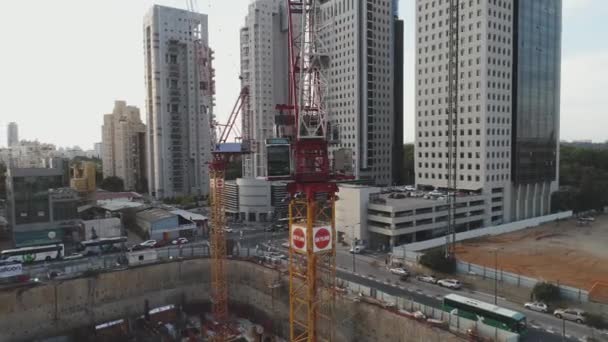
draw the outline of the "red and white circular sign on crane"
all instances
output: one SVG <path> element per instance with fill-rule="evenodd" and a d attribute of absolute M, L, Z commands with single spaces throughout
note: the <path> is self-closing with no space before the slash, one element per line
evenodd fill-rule
<path fill-rule="evenodd" d="M 306 250 L 306 235 L 305 228 L 296 226 L 297 227 L 293 227 L 291 235 L 291 244 L 296 251 L 299 252 L 305 252 Z"/>
<path fill-rule="evenodd" d="M 317 227 L 313 229 L 314 233 L 314 252 L 318 252 L 328 250 L 332 248 L 332 239 L 330 227 Z"/>

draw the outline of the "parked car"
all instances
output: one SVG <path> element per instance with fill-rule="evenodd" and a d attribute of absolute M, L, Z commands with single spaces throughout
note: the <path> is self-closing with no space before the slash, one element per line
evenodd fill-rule
<path fill-rule="evenodd" d="M 416 191 L 416 187 L 412 185 L 407 185 L 403 188 L 407 191 Z"/>
<path fill-rule="evenodd" d="M 583 310 L 577 309 L 567 308 L 569 309 L 556 309 L 554 312 L 554 316 L 560 319 L 564 318 L 563 319 L 577 322 L 578 323 L 584 323 L 586 319 L 586 317 L 585 319 L 586 314 Z"/>
<path fill-rule="evenodd" d="M 174 245 L 180 245 L 185 244 L 189 242 L 187 238 L 181 237 L 176 239 L 171 242 Z"/>
<path fill-rule="evenodd" d="M 459 280 L 453 279 L 442 279 L 437 281 L 437 284 L 443 287 L 449 288 L 452 289 L 460 289 L 462 286 Z"/>
<path fill-rule="evenodd" d="M 234 232 L 234 229 L 230 228 L 224 228 L 224 230 L 226 233 L 230 233 Z"/>
<path fill-rule="evenodd" d="M 432 197 L 437 197 L 446 195 L 444 193 L 438 190 L 434 190 L 428 193 L 428 195 Z"/>
<path fill-rule="evenodd" d="M 357 245 L 355 246 L 350 248 L 349 252 L 352 254 L 352 253 L 356 254 L 360 254 L 364 252 L 365 248 L 365 246 L 363 245 Z"/>
<path fill-rule="evenodd" d="M 152 239 L 153 240 L 147 240 L 139 244 L 139 246 L 141 246 L 145 248 L 152 248 L 156 246 L 157 245 L 157 241 Z"/>
<path fill-rule="evenodd" d="M 73 253 L 71 254 L 63 257 L 63 260 L 71 260 L 83 258 L 85 256 L 81 253 Z"/>
<path fill-rule="evenodd" d="M 437 278 L 431 275 L 420 275 L 416 277 L 416 279 L 422 282 L 430 283 L 434 284 L 437 283 Z"/>
<path fill-rule="evenodd" d="M 389 269 L 389 272 L 398 275 L 408 275 L 408 273 L 405 269 L 401 268 L 393 268 Z"/>
<path fill-rule="evenodd" d="M 539 302 L 528 302 L 524 304 L 524 306 L 525 308 L 533 311 L 543 312 L 544 313 L 548 312 L 548 307 L 545 303 Z"/>

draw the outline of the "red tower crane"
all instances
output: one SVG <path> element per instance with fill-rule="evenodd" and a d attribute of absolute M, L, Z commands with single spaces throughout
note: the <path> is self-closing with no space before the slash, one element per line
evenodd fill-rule
<path fill-rule="evenodd" d="M 212 283 L 212 310 L 214 320 L 219 323 L 214 340 L 223 342 L 228 336 L 228 330 L 226 326 L 228 318 L 228 294 L 224 260 L 227 254 L 225 233 L 226 223 L 224 200 L 224 191 L 225 175 L 227 164 L 237 156 L 248 152 L 250 144 L 246 140 L 249 136 L 243 128 L 244 136 L 239 138 L 243 141 L 235 146 L 227 146 L 226 142 L 231 132 L 235 127 L 236 120 L 240 111 L 247 112 L 249 97 L 248 87 L 243 87 L 239 95 L 226 124 L 220 124 L 213 122 L 211 126 L 212 142 L 213 149 L 212 154 L 212 160 L 209 166 L 210 170 L 211 227 L 210 232 L 210 248 L 212 263 L 211 267 Z M 216 128 L 220 129 L 216 136 Z"/>
<path fill-rule="evenodd" d="M 333 341 L 333 330 L 335 291 L 335 218 L 334 205 L 338 189 L 330 170 L 327 130 L 328 126 L 325 97 L 328 91 L 324 73 L 329 63 L 329 56 L 322 48 L 318 23 L 320 18 L 319 2 L 314 0 L 287 0 L 289 26 L 288 35 L 289 81 L 289 100 L 287 104 L 277 105 L 281 124 L 287 126 L 284 132 L 290 132 L 292 165 L 291 178 L 293 182 L 289 183 L 287 189 L 291 199 L 289 209 L 290 242 L 289 255 L 290 307 L 290 341 Z"/>

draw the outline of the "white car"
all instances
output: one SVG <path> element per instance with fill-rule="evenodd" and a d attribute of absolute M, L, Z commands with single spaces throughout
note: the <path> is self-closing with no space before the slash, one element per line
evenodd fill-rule
<path fill-rule="evenodd" d="M 138 244 L 141 246 L 147 248 L 154 248 L 157 243 L 157 241 L 155 240 L 148 240 Z"/>
<path fill-rule="evenodd" d="M 405 269 L 401 268 L 392 268 L 388 270 L 390 271 L 389 272 L 394 274 L 401 275 L 407 275 L 408 273 Z"/>
<path fill-rule="evenodd" d="M 230 233 L 234 232 L 234 229 L 230 228 L 224 228 L 224 231 L 228 233 Z"/>
<path fill-rule="evenodd" d="M 404 190 L 409 191 L 416 191 L 416 187 L 412 185 L 408 185 L 404 187 Z"/>
<path fill-rule="evenodd" d="M 185 244 L 189 242 L 187 238 L 181 237 L 172 241 L 172 244 L 175 245 L 180 245 Z"/>
<path fill-rule="evenodd" d="M 437 197 L 446 195 L 444 193 L 438 190 L 434 190 L 428 193 L 428 195 L 432 197 Z"/>
<path fill-rule="evenodd" d="M 430 283 L 434 284 L 437 283 L 437 279 L 434 276 L 430 275 L 420 275 L 416 277 L 416 279 L 422 282 Z"/>
<path fill-rule="evenodd" d="M 460 289 L 462 286 L 460 282 L 458 280 L 454 279 L 442 279 L 438 281 L 437 280 L 437 284 L 443 287 L 449 288 L 452 289 Z"/>
<path fill-rule="evenodd" d="M 546 304 L 545 303 L 537 302 L 528 302 L 524 304 L 524 306 L 525 308 L 530 310 L 535 311 L 546 313 L 548 312 L 548 308 Z"/>

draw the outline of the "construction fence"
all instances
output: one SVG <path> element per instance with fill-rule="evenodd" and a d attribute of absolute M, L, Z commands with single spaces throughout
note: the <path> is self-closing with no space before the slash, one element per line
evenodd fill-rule
<path fill-rule="evenodd" d="M 491 268 L 458 260 L 456 265 L 458 273 L 477 276 L 481 277 L 483 279 L 497 280 L 501 282 L 519 287 L 532 288 L 538 283 L 543 281 L 538 279 L 504 271 L 503 270 Z M 589 292 L 581 289 L 572 287 L 557 283 L 553 284 L 559 287 L 562 298 L 574 301 L 583 302 L 589 302 Z"/>
<path fill-rule="evenodd" d="M 371 299 L 377 304 L 396 311 L 401 314 L 408 313 L 414 314 L 418 320 L 428 320 L 430 319 L 442 322 L 447 326 L 450 331 L 464 335 L 468 335 L 471 331 L 475 331 L 477 335 L 492 341 L 513 342 L 520 340 L 518 334 L 487 325 L 479 321 L 473 321 L 445 311 L 440 308 L 419 303 L 405 297 L 391 295 L 370 287 L 365 286 L 344 280 L 340 280 L 339 284 L 348 290 L 356 301 L 359 296 L 362 302 Z M 424 319 L 419 315 L 420 313 L 424 315 Z"/>

